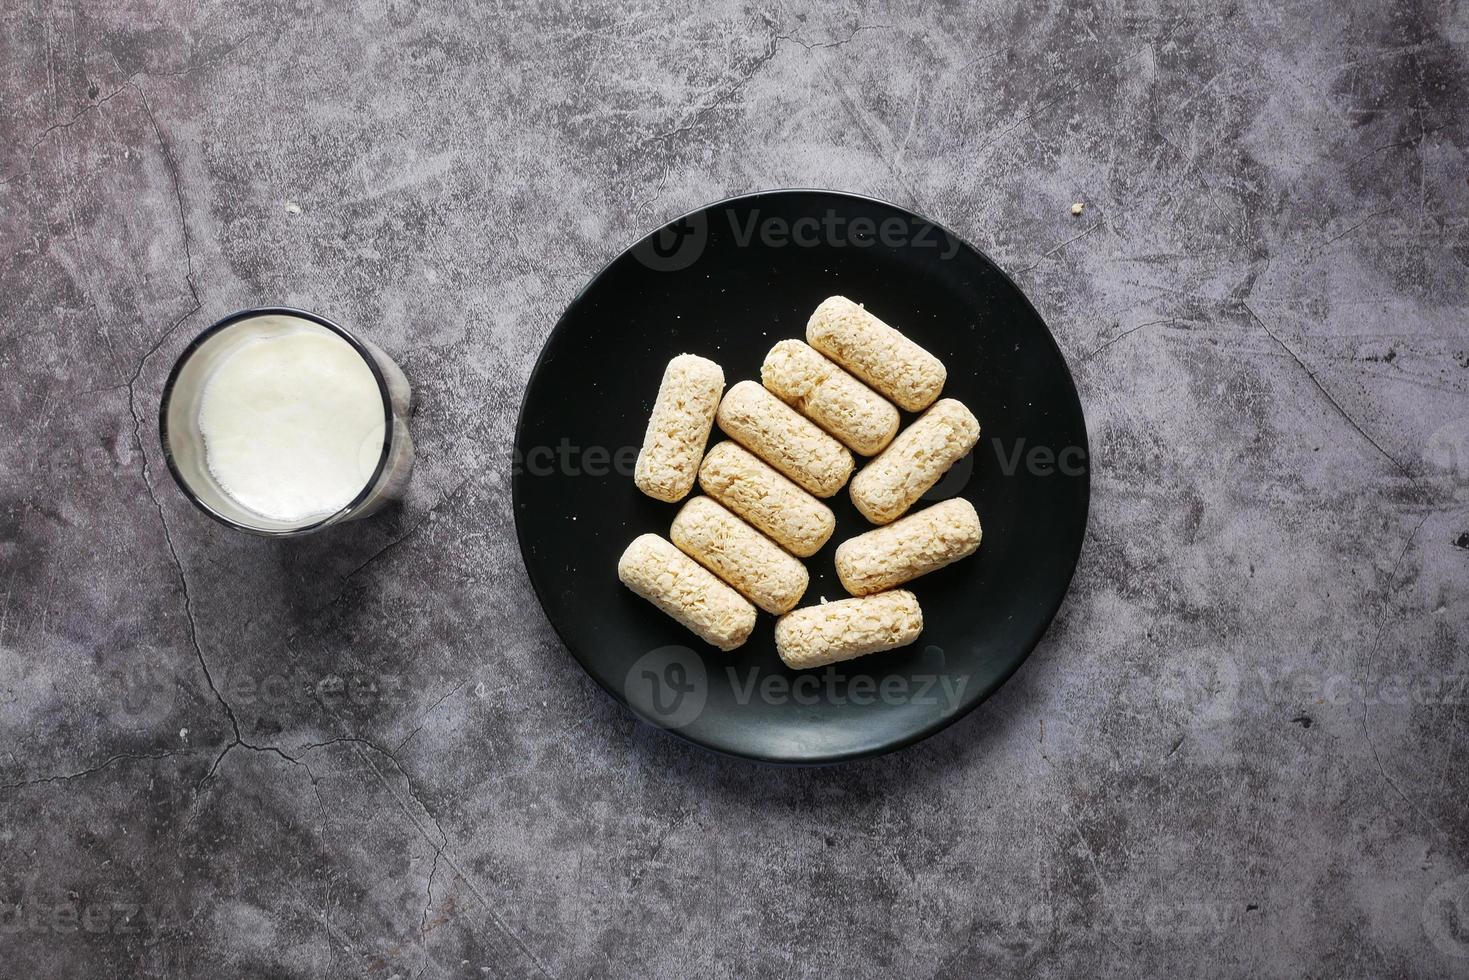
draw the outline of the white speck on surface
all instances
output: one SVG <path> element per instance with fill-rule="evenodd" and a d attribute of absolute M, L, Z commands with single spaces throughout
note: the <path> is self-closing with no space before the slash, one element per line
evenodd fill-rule
<path fill-rule="evenodd" d="M 182 740 L 186 740 L 190 730 L 186 727 L 179 729 L 179 738 Z"/>
<path fill-rule="evenodd" d="M 1085 206 L 1084 202 L 1074 202 L 1071 207 L 1071 214 L 1074 216 L 1078 216 L 1083 213 Z"/>
<path fill-rule="evenodd" d="M 283 209 L 288 213 L 294 215 L 300 214 L 302 209 L 299 204 L 291 201 L 286 201 Z"/>

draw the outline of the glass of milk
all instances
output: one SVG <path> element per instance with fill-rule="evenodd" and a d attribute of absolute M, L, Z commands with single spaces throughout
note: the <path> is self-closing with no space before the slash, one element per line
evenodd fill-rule
<path fill-rule="evenodd" d="M 289 308 L 260 308 L 237 313 L 204 330 L 181 355 L 165 385 L 160 412 L 160 436 L 169 469 L 186 495 L 212 518 L 237 529 L 270 536 L 299 535 L 367 515 L 404 492 L 415 454 L 405 421 L 412 391 L 400 368 L 380 349 L 321 316 Z"/>

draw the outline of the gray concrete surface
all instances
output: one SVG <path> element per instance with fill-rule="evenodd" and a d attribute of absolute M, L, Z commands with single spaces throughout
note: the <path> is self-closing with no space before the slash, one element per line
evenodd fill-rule
<path fill-rule="evenodd" d="M 1469 9 L 1457 2 L 775 4 L 189 3 L 13 1 L 0 7 L 0 865 L 0 974 L 9 977 L 1193 976 L 1464 976 L 1469 973 L 1469 688 L 1469 276 Z M 593 685 L 559 646 L 533 599 L 510 530 L 507 444 L 539 344 L 582 281 L 629 241 L 674 214 L 734 192 L 804 184 L 889 198 L 949 224 L 1018 275 L 1072 363 L 1093 430 L 1093 524 L 1071 597 L 1041 648 L 995 699 L 936 739 L 875 761 L 818 771 L 768 770 L 710 756 L 640 724 Z M 154 433 L 161 380 L 187 339 L 218 315 L 263 301 L 303 305 L 360 326 L 396 356 L 417 385 L 419 465 L 406 505 L 344 533 L 283 546 L 232 534 L 196 514 L 171 484 Z"/>

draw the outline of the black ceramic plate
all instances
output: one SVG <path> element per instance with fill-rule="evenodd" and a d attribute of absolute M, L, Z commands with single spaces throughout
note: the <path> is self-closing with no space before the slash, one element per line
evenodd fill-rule
<path fill-rule="evenodd" d="M 1017 286 L 986 257 L 941 227 L 892 204 L 826 191 L 779 191 L 732 199 L 680 218 L 615 258 L 573 301 L 546 342 L 524 398 L 517 431 L 513 502 L 521 550 L 540 603 L 570 652 L 600 684 L 650 722 L 714 750 L 771 762 L 812 764 L 842 761 L 892 750 L 934 733 L 974 708 L 1010 676 L 1039 641 L 1066 594 L 1084 536 L 1089 496 L 1087 433 L 1072 377 L 1045 324 Z M 780 338 L 804 338 L 806 319 L 822 299 L 836 293 L 859 301 L 942 359 L 949 370 L 944 394 L 968 404 L 983 425 L 979 444 L 917 506 L 960 494 L 975 504 L 984 528 L 977 555 L 911 583 L 924 611 L 925 629 L 916 645 L 815 671 L 786 670 L 773 647 L 773 617 L 763 613 L 750 641 L 730 654 L 709 647 L 618 582 L 615 565 L 626 544 L 643 532 L 666 535 L 678 507 L 643 497 L 631 479 L 632 467 L 666 362 L 683 351 L 720 362 L 729 384 L 758 377 L 764 354 Z M 843 491 L 829 501 L 837 515 L 837 533 L 807 564 L 812 580 L 802 606 L 845 597 L 832 565 L 836 544 L 870 528 Z"/>

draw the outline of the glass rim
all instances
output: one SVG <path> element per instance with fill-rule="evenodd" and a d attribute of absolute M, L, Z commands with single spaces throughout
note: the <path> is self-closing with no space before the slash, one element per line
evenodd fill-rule
<path fill-rule="evenodd" d="M 302 309 L 285 306 L 262 306 L 239 310 L 218 320 L 200 332 L 178 355 L 162 389 L 159 413 L 159 435 L 164 459 L 176 485 L 195 506 L 212 519 L 230 528 L 266 537 L 287 537 L 305 534 L 344 520 L 364 504 L 377 485 L 386 467 L 393 448 L 395 422 L 390 390 L 382 370 L 366 344 L 345 328 L 328 318 Z M 169 439 L 168 414 L 174 389 L 185 366 L 208 340 L 228 328 L 244 321 L 269 316 L 289 316 L 305 320 L 327 329 L 348 343 L 368 366 L 378 387 L 384 412 L 384 432 L 383 445 L 373 472 L 361 490 L 342 508 L 318 520 L 297 527 L 274 529 L 242 523 L 218 511 L 203 500 L 180 471 Z"/>

